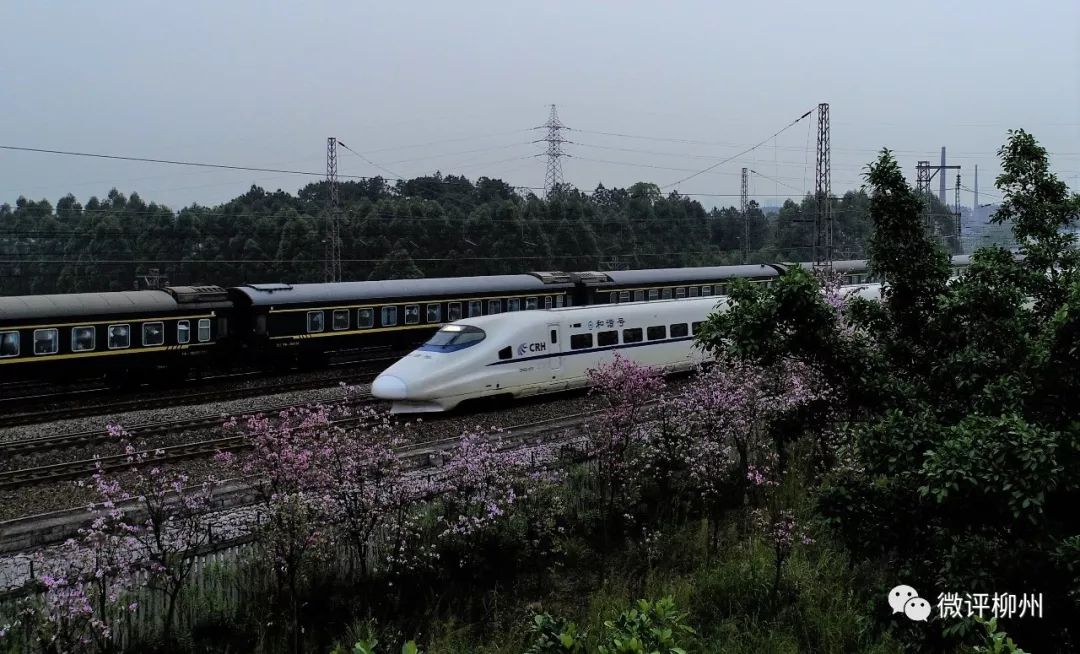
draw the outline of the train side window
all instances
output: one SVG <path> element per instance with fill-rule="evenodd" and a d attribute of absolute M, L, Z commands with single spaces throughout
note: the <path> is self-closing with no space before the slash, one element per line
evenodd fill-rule
<path fill-rule="evenodd" d="M 125 324 L 119 325 L 108 325 L 108 349 L 122 349 L 130 346 L 130 330 L 129 325 Z"/>
<path fill-rule="evenodd" d="M 557 295 L 555 298 L 555 304 L 556 308 L 560 308 L 564 306 L 564 296 L 562 295 Z"/>
<path fill-rule="evenodd" d="M 552 297 L 548 296 L 544 297 L 545 303 L 545 309 L 551 309 L 552 307 Z"/>
<path fill-rule="evenodd" d="M 261 314 L 256 316 L 254 330 L 255 334 L 262 336 L 267 334 L 267 314 Z M 185 329 L 186 333 L 184 337 L 190 339 L 190 327 L 188 326 Z M 178 326 L 178 338 L 179 336 L 179 324 Z M 188 342 L 187 340 L 182 342 Z"/>
<path fill-rule="evenodd" d="M 71 352 L 78 352 L 91 351 L 95 349 L 96 341 L 96 328 L 92 326 L 79 326 L 72 328 L 71 339 Z"/>
<path fill-rule="evenodd" d="M 699 332 L 702 325 L 703 325 L 703 321 L 691 322 L 691 334 L 695 335 Z"/>
<path fill-rule="evenodd" d="M 7 332 L 0 332 L 0 357 L 14 357 L 20 355 L 20 334 L 16 331 L 9 331 Z"/>
<path fill-rule="evenodd" d="M 520 310 L 520 298 L 512 298 L 507 301 L 508 305 L 508 311 L 512 312 Z"/>
<path fill-rule="evenodd" d="M 607 294 L 607 298 L 608 304 L 614 304 L 619 301 L 619 294 L 614 291 Z"/>
<path fill-rule="evenodd" d="M 374 327 L 374 309 L 371 307 L 362 307 L 357 310 L 357 327 L 360 329 L 366 329 Z"/>
<path fill-rule="evenodd" d="M 662 299 L 666 300 L 672 298 L 672 288 L 662 288 L 661 295 Z"/>
<path fill-rule="evenodd" d="M 661 325 L 659 326 L 653 326 L 647 327 L 646 331 L 647 339 L 651 341 L 656 340 L 661 340 L 666 338 L 666 326 Z"/>
<path fill-rule="evenodd" d="M 551 330 L 550 331 L 550 335 L 551 343 L 555 345 L 558 341 L 557 340 L 557 330 L 553 329 Z"/>
<path fill-rule="evenodd" d="M 653 301 L 659 299 L 659 289 L 648 289 L 648 300 Z"/>
<path fill-rule="evenodd" d="M 643 330 L 640 328 L 630 328 L 624 329 L 622 335 L 624 344 L 641 342 L 643 339 Z"/>
<path fill-rule="evenodd" d="M 670 336 L 673 338 L 678 338 L 685 337 L 689 335 L 689 331 L 687 323 L 671 324 L 670 327 Z"/>
<path fill-rule="evenodd" d="M 498 351 L 498 360 L 509 360 L 512 356 L 512 350 L 511 345 L 503 348 Z"/>
<path fill-rule="evenodd" d="M 441 322 L 441 304 L 426 304 L 426 322 L 433 323 L 437 323 Z"/>
<path fill-rule="evenodd" d="M 702 296 L 711 296 L 713 291 L 712 286 L 710 285 L 702 286 L 701 293 Z"/>
<path fill-rule="evenodd" d="M 529 297 L 525 299 L 525 310 L 534 310 L 538 309 L 538 297 Z"/>
<path fill-rule="evenodd" d="M 306 315 L 307 331 L 308 333 L 324 331 L 324 315 L 322 311 L 309 311 Z"/>
<path fill-rule="evenodd" d="M 482 315 L 482 301 L 477 300 L 475 301 L 469 301 L 468 306 L 468 316 L 473 317 Z"/>
<path fill-rule="evenodd" d="M 197 326 L 197 338 L 199 342 L 208 342 L 211 337 L 211 321 L 208 319 L 199 319 Z"/>
<path fill-rule="evenodd" d="M 690 287 L 689 292 L 689 296 L 692 297 L 698 297 L 700 289 L 696 286 L 692 287 Z"/>
<path fill-rule="evenodd" d="M 415 324 L 419 323 L 419 305 L 406 305 L 404 309 L 404 320 L 405 324 Z"/>
<path fill-rule="evenodd" d="M 33 334 L 34 350 L 34 355 L 46 355 L 58 353 L 58 330 L 54 328 L 51 329 L 42 329 L 34 330 Z"/>
<path fill-rule="evenodd" d="M 387 307 L 382 307 L 381 312 L 381 326 L 385 327 L 397 325 L 397 307 L 393 306 L 389 306 Z"/>
<path fill-rule="evenodd" d="M 717 294 L 724 296 L 728 295 L 728 287 L 725 285 L 719 285 L 715 288 L 717 288 Z"/>
<path fill-rule="evenodd" d="M 621 303 L 630 302 L 630 291 L 622 291 L 619 295 L 619 302 Z"/>
<path fill-rule="evenodd" d="M 597 346 L 600 347 L 609 346 L 618 344 L 618 331 L 611 331 L 597 332 Z"/>
<path fill-rule="evenodd" d="M 181 320 L 177 322 L 177 340 L 178 344 L 186 344 L 190 342 L 190 322 L 187 320 Z M 265 333 L 265 316 L 259 316 L 263 318 L 262 325 L 262 331 L 259 333 Z"/>
<path fill-rule="evenodd" d="M 570 338 L 570 346 L 572 350 L 575 350 L 591 348 L 593 343 L 593 337 L 592 333 L 586 333 L 582 334 L 573 334 Z"/>
<path fill-rule="evenodd" d="M 685 298 L 687 293 L 686 288 L 682 287 L 680 287 L 676 289 L 676 298 L 680 299 Z"/>
<path fill-rule="evenodd" d="M 454 302 L 448 304 L 447 318 L 450 323 L 461 319 L 462 315 L 462 308 L 460 302 Z"/>
<path fill-rule="evenodd" d="M 489 315 L 501 313 L 502 309 L 502 303 L 501 299 L 494 299 L 488 301 L 488 313 Z"/>
<path fill-rule="evenodd" d="M 332 318 L 332 330 L 348 330 L 350 326 L 350 313 L 348 309 L 337 309 L 333 311 Z"/>
<path fill-rule="evenodd" d="M 634 290 L 634 301 L 637 302 L 641 301 L 645 301 L 645 290 Z"/>
<path fill-rule="evenodd" d="M 164 342 L 164 327 L 162 322 L 142 323 L 142 346 L 161 346 Z"/>

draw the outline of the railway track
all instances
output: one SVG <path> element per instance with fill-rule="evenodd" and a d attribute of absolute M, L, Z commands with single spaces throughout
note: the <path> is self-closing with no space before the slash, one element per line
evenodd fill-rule
<path fill-rule="evenodd" d="M 5 471 L 0 471 L 0 491 L 26 486 L 87 477 L 95 473 L 100 465 L 105 472 L 128 467 L 127 454 L 117 454 L 94 458 Z M 0 460 L 42 452 L 68 448 L 88 446 L 112 440 L 106 432 L 99 429 L 56 436 L 51 436 L 0 443 Z M 227 436 L 141 451 L 154 463 L 171 463 L 188 459 L 210 457 L 221 451 L 233 451 L 247 447 L 246 439 L 241 436 Z M 142 438 L 183 431 L 219 427 L 232 417 L 218 414 L 132 425 L 124 428 L 132 436 Z M 291 408 L 310 406 L 310 401 L 269 407 L 258 411 L 246 412 L 242 415 L 272 415 Z M 369 393 L 347 400 L 353 404 L 363 404 L 375 401 Z M 335 422 L 346 422 L 354 419 L 344 418 Z M 341 405 L 343 401 L 328 404 Z"/>
<path fill-rule="evenodd" d="M 201 403 L 243 399 L 265 395 L 331 387 L 336 383 L 356 384 L 369 382 L 374 373 L 364 372 L 344 376 L 339 379 L 318 379 L 299 381 L 285 381 L 244 388 L 222 388 L 203 390 L 173 395 L 156 396 L 150 401 L 144 396 L 131 397 L 110 402 L 106 404 L 96 403 L 77 406 L 49 407 L 40 410 L 6 414 L 0 426 L 11 427 L 78 418 L 120 413 L 150 408 L 163 408 Z M 0 414 L 4 411 L 0 402 Z"/>

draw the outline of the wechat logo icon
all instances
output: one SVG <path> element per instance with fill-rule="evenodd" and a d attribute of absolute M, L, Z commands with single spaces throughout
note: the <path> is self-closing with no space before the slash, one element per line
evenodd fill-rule
<path fill-rule="evenodd" d="M 926 621 L 931 612 L 931 606 L 928 601 L 918 596 L 918 592 L 912 586 L 898 585 L 891 590 L 888 595 L 888 602 L 894 613 L 903 613 L 910 619 L 914 621 Z"/>

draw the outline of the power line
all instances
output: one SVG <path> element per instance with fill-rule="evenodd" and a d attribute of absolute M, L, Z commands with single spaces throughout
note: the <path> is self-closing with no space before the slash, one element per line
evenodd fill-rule
<path fill-rule="evenodd" d="M 814 109 L 811 109 L 782 128 L 767 138 L 752 146 L 734 155 L 705 168 L 693 174 L 676 181 L 663 186 L 660 188 L 668 188 L 675 186 L 716 168 L 756 149 L 765 143 L 773 139 L 811 114 Z"/>
<path fill-rule="evenodd" d="M 351 148 L 339 139 L 336 143 L 339 145 L 360 158 L 367 163 L 397 178 L 402 178 L 402 176 L 372 161 L 360 153 Z"/>

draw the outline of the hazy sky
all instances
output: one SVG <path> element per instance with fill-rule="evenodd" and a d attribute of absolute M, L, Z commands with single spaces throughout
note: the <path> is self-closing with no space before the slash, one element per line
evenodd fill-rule
<path fill-rule="evenodd" d="M 323 171 L 326 136 L 336 136 L 370 160 L 405 177 L 434 172 L 497 177 L 519 186 L 542 187 L 545 164 L 537 139 L 552 102 L 569 127 L 565 179 L 582 189 L 650 181 L 665 185 L 718 162 L 769 136 L 822 100 L 831 104 L 834 192 L 857 186 L 861 169 L 882 145 L 894 149 L 911 178 L 917 159 L 937 160 L 943 144 L 971 187 L 973 166 L 979 163 L 983 203 L 994 199 L 995 152 L 1009 127 L 1025 127 L 1054 154 L 1053 163 L 1073 188 L 1080 188 L 1080 4 L 1077 0 L 889 2 L 423 2 L 68 1 L 64 2 L 4 2 L 0 8 L 0 144 L 253 166 Z M 292 191 L 314 178 L 72 158 L 0 150 L 0 200 L 102 196 L 112 187 L 178 208 L 193 202 L 212 204 L 231 198 L 253 184 Z M 743 165 L 774 179 L 753 176 L 750 192 L 767 205 L 775 193 L 797 195 L 813 185 L 815 123 L 813 115 L 759 149 L 677 186 L 683 193 L 737 194 Z M 383 172 L 343 150 L 339 173 L 370 176 Z M 737 197 L 700 197 L 707 204 L 737 204 Z"/>

